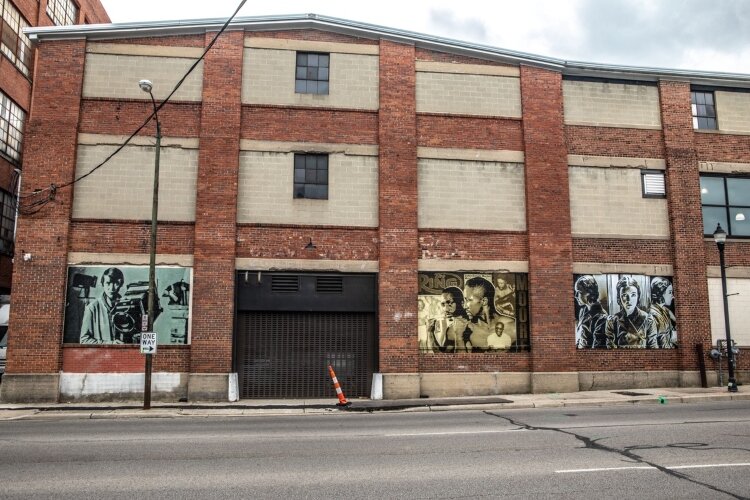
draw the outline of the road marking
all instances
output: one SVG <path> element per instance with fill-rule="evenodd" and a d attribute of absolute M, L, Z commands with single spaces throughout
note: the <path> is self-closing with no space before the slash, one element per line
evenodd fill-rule
<path fill-rule="evenodd" d="M 632 470 L 658 470 L 657 467 L 651 466 L 625 466 L 623 467 L 600 468 L 580 469 L 560 470 L 554 471 L 557 473 L 575 473 L 596 472 L 609 471 Z M 672 470 L 705 468 L 726 467 L 743 467 L 750 466 L 750 463 L 738 463 L 734 464 L 704 464 L 692 465 L 670 466 L 665 466 L 664 469 Z"/>
<path fill-rule="evenodd" d="M 465 431 L 443 432 L 404 433 L 388 434 L 382 435 L 385 437 L 399 437 L 422 436 L 441 436 L 454 435 L 477 434 L 484 434 L 505 433 L 526 431 L 526 429 L 510 429 L 506 430 L 496 430 L 474 431 Z"/>

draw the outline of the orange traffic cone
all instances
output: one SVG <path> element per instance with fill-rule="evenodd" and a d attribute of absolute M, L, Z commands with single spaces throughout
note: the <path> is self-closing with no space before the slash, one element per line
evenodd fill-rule
<path fill-rule="evenodd" d="M 343 393 L 340 386 L 334 371 L 331 365 L 329 363 L 328 367 L 329 373 L 331 377 L 339 402 L 336 406 L 346 406 L 351 405 L 351 402 L 348 402 Z"/>

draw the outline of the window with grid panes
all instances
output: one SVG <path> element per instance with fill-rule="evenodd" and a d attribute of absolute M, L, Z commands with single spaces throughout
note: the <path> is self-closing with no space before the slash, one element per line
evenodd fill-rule
<path fill-rule="evenodd" d="M 328 155 L 322 154 L 294 154 L 294 198 L 319 199 L 328 199 Z"/>
<path fill-rule="evenodd" d="M 21 152 L 25 117 L 26 113 L 6 95 L 0 91 L 0 154 L 8 158 L 13 163 L 19 165 L 21 158 Z"/>
<path fill-rule="evenodd" d="M 712 235 L 716 229 L 717 224 L 721 224 L 729 236 L 740 237 L 750 237 L 750 177 L 737 177 L 714 175 L 700 175 L 702 209 L 704 228 L 704 235 Z"/>
<path fill-rule="evenodd" d="M 8 255 L 13 255 L 13 249 L 15 222 L 15 213 L 16 199 L 14 195 L 4 190 L 0 189 L 0 253 Z"/>
<path fill-rule="evenodd" d="M 329 79 L 330 55 L 317 53 L 297 52 L 296 57 L 295 93 L 329 94 Z"/>
<path fill-rule="evenodd" d="M 78 23 L 79 7 L 71 0 L 49 0 L 47 6 L 46 12 L 50 18 L 55 24 L 60 26 L 65 25 L 73 25 Z"/>
<path fill-rule="evenodd" d="M 2 24 L 0 24 L 0 50 L 26 77 L 30 76 L 31 61 L 32 53 L 29 38 L 22 31 L 23 28 L 28 28 L 29 24 L 23 19 L 20 13 L 11 2 L 10 0 L 0 0 L 0 14 L 2 14 Z"/>
<path fill-rule="evenodd" d="M 700 129 L 717 130 L 717 117 L 714 96 L 714 92 L 710 91 L 691 91 L 691 104 L 694 129 Z"/>

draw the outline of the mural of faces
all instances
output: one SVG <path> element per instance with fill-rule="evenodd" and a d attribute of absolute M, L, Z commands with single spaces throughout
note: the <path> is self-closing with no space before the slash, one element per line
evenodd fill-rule
<path fill-rule="evenodd" d="M 606 349 L 623 348 L 637 348 L 664 349 L 677 347 L 677 331 L 674 310 L 673 284 L 670 277 L 654 277 L 642 275 L 601 274 L 599 275 L 578 275 L 574 277 L 574 295 L 576 315 L 576 328 L 575 332 L 576 344 L 579 349 L 594 348 Z"/>

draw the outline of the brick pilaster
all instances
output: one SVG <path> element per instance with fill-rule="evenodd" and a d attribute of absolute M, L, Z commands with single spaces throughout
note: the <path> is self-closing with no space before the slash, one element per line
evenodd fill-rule
<path fill-rule="evenodd" d="M 675 312 L 677 323 L 681 370 L 698 370 L 695 343 L 711 344 L 707 281 L 698 160 L 694 142 L 689 84 L 684 82 L 661 81 L 659 85 L 661 112 L 665 145 L 667 197 L 670 226 L 673 241 Z"/>
<path fill-rule="evenodd" d="M 572 248 L 567 151 L 564 134 L 562 92 L 562 77 L 560 73 L 521 65 L 521 84 L 525 154 L 526 210 L 529 247 L 529 290 L 532 367 L 534 372 L 554 372 L 575 371 L 575 343 L 571 326 L 574 313 L 571 297 L 572 279 Z"/>
<path fill-rule="evenodd" d="M 18 219 L 11 313 L 11 329 L 13 333 L 9 336 L 7 373 L 57 373 L 61 365 L 61 342 L 66 291 L 68 241 L 73 187 L 57 190 L 54 200 L 33 215 L 23 216 Z M 22 187 L 22 194 L 27 194 L 38 188 L 48 188 L 53 184 L 60 186 L 73 180 L 75 173 L 77 135 L 85 54 L 85 40 L 75 40 L 41 44 L 37 53 L 37 70 L 32 100 L 32 111 L 26 126 Z M 21 207 L 27 206 L 34 198 L 23 198 Z M 31 261 L 25 262 L 22 257 L 25 252 L 31 255 Z"/>
<path fill-rule="evenodd" d="M 394 373 L 414 373 L 418 371 L 417 326 L 417 267 L 418 263 L 416 100 L 415 48 L 381 40 L 380 51 L 379 174 L 379 253 L 380 259 L 379 294 L 380 371 Z"/>
<path fill-rule="evenodd" d="M 241 111 L 241 82 L 244 32 L 225 32 L 207 55 L 204 64 L 204 79 L 202 103 L 198 181 L 196 204 L 194 265 L 194 301 L 192 314 L 191 373 L 229 373 L 232 366 L 232 334 L 233 330 L 237 192 Z M 216 33 L 208 33 L 205 38 L 207 44 Z"/>

